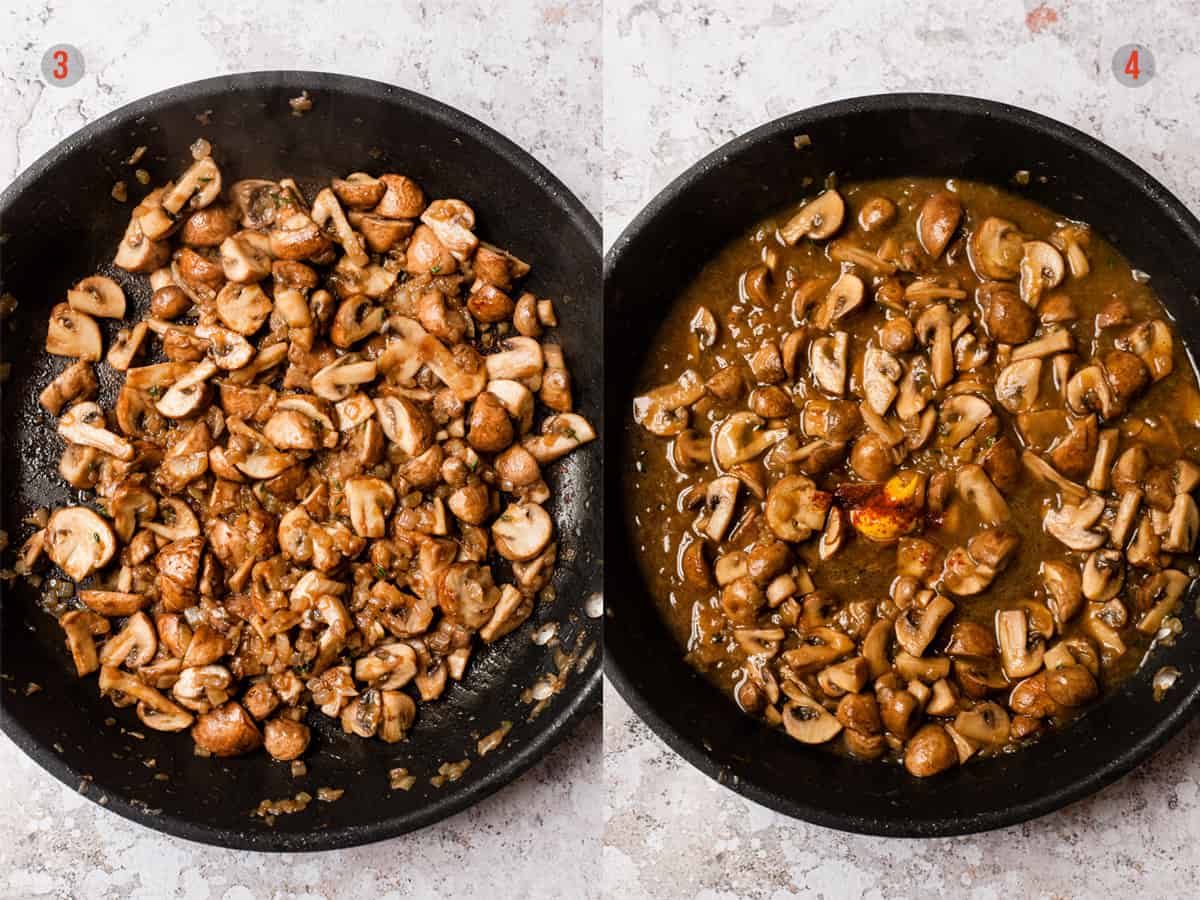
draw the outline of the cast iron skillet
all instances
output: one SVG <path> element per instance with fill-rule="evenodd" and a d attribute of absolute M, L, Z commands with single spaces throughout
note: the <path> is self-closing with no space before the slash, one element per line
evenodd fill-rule
<path fill-rule="evenodd" d="M 529 289 L 557 300 L 563 341 L 581 411 L 599 428 L 602 366 L 598 343 L 601 254 L 599 224 L 557 179 L 530 156 L 482 123 L 435 101 L 385 84 L 316 72 L 262 72 L 212 79 L 168 90 L 119 109 L 60 144 L 31 166 L 0 197 L 0 285 L 21 301 L 16 316 L 3 326 L 2 356 L 14 367 L 3 392 L 3 526 L 16 544 L 32 530 L 20 520 L 37 506 L 63 504 L 70 492 L 55 471 L 61 448 L 50 418 L 36 408 L 36 393 L 65 362 L 42 352 L 48 311 L 74 281 L 110 261 L 133 204 L 117 204 L 109 195 L 115 179 L 127 180 L 134 198 L 144 193 L 123 161 L 140 144 L 150 148 L 141 163 L 159 184 L 188 165 L 190 143 L 202 135 L 212 142 L 227 179 L 397 171 L 415 178 L 431 197 L 462 196 L 475 208 L 481 235 L 534 264 Z M 291 779 L 288 765 L 272 763 L 263 753 L 226 761 L 195 758 L 188 735 L 162 735 L 143 728 L 129 709 L 118 710 L 99 698 L 95 678 L 76 679 L 55 623 L 22 580 L 0 588 L 0 726 L 26 752 L 59 779 L 128 818 L 185 838 L 233 847 L 267 850 L 314 850 L 355 845 L 404 833 L 460 811 L 516 777 L 549 750 L 599 699 L 601 621 L 583 615 L 584 599 L 600 589 L 601 526 L 599 441 L 551 468 L 560 543 L 575 556 L 558 566 L 556 601 L 539 606 L 525 627 L 477 654 L 463 683 L 451 685 L 441 701 L 422 705 L 408 741 L 395 745 L 346 737 L 318 712 L 309 718 L 316 728 L 306 778 Z M 551 649 L 534 645 L 530 636 L 540 622 L 557 621 L 563 647 L 582 651 L 576 670 L 535 720 L 521 694 L 543 673 L 556 670 Z M 335 804 L 315 802 L 303 813 L 280 816 L 272 829 L 247 813 L 262 799 L 287 797 L 322 786 L 348 789 Z M 437 790 L 428 783 L 441 763 L 466 758 L 473 762 L 461 779 Z M 504 744 L 480 760 L 475 742 L 506 719 L 516 723 Z M 419 777 L 411 792 L 389 791 L 387 771 L 403 765 Z M 307 88 L 314 106 L 303 118 L 291 115 L 287 101 Z M 43 689 L 26 697 L 30 681 Z"/>
<path fill-rule="evenodd" d="M 652 201 L 615 242 L 605 260 L 606 345 L 613 360 L 604 392 L 608 419 L 629 427 L 633 377 L 667 308 L 706 261 L 753 222 L 812 191 L 801 183 L 835 171 L 843 180 L 925 174 L 969 178 L 1008 186 L 1016 170 L 1029 169 L 1033 178 L 1021 193 L 1065 215 L 1088 221 L 1147 273 L 1190 347 L 1200 347 L 1200 223 L 1157 182 L 1128 160 L 1074 129 L 1025 110 L 976 99 L 942 95 L 896 94 L 832 103 L 784 117 L 734 140 L 693 166 Z M 654 610 L 626 532 L 622 474 L 630 464 L 622 438 L 606 450 L 607 554 L 606 670 L 622 695 L 659 736 L 701 771 L 760 804 L 819 825 L 868 834 L 923 837 L 977 832 L 1027 820 L 1096 791 L 1143 761 L 1186 722 L 1200 701 L 1200 629 L 1190 597 L 1181 616 L 1186 632 L 1116 694 L 1071 727 L 1012 757 L 970 764 L 930 780 L 914 780 L 898 767 L 862 763 L 812 750 L 750 718 L 689 668 Z M 1163 704 L 1153 703 L 1149 681 L 1157 667 L 1170 664 L 1183 673 Z M 807 133 L 812 146 L 798 150 L 793 139 Z"/>

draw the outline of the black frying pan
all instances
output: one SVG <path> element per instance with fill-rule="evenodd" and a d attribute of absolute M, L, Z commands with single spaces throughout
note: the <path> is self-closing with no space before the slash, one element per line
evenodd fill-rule
<path fill-rule="evenodd" d="M 609 418 L 629 428 L 634 375 L 668 306 L 714 252 L 758 219 L 801 197 L 805 176 L 817 183 L 830 171 L 845 179 L 922 175 L 954 176 L 1007 185 L 1019 168 L 1033 173 L 1023 194 L 1063 214 L 1090 222 L 1139 268 L 1153 274 L 1154 286 L 1190 347 L 1200 349 L 1200 222 L 1148 174 L 1117 153 L 1072 128 L 1024 110 L 982 100 L 944 95 L 898 94 L 836 102 L 784 117 L 734 140 L 693 166 L 652 201 L 615 242 L 605 260 L 606 345 L 619 365 L 610 366 L 604 403 Z M 1186 630 L 1174 647 L 1157 650 L 1153 663 L 1068 730 L 1052 733 L 1031 748 L 1010 757 L 972 763 L 927 781 L 911 778 L 901 767 L 862 763 L 812 750 L 748 717 L 688 667 L 658 616 L 640 576 L 624 524 L 622 472 L 629 466 L 622 440 L 607 448 L 607 672 L 629 704 L 668 744 L 703 772 L 757 802 L 816 824 L 862 833 L 922 837 L 976 832 L 1024 821 L 1096 791 L 1147 758 L 1187 721 L 1200 701 L 1200 625 L 1190 596 L 1181 617 Z M 1173 665 L 1183 673 L 1163 704 L 1153 703 L 1149 680 L 1161 665 Z M 807 133 L 812 143 L 798 150 L 794 138 Z"/>
<path fill-rule="evenodd" d="M 12 377 L 3 387 L 3 526 L 16 544 L 32 530 L 20 520 L 36 507 L 63 504 L 71 492 L 55 472 L 61 448 L 50 419 L 35 405 L 38 391 L 66 362 L 43 353 L 48 311 L 73 282 L 111 260 L 132 206 L 112 201 L 110 191 L 117 178 L 129 182 L 134 199 L 143 193 L 124 161 L 138 144 L 150 148 L 142 162 L 159 184 L 188 165 L 190 143 L 201 135 L 212 142 L 227 179 L 397 171 L 415 178 L 431 197 L 463 197 L 475 208 L 481 235 L 534 264 L 528 285 L 537 295 L 555 298 L 579 410 L 600 429 L 600 232 L 598 224 L 561 182 L 525 152 L 480 122 L 435 101 L 385 84 L 318 72 L 262 72 L 213 79 L 174 88 L 128 105 L 82 130 L 39 159 L 0 196 L 0 288 L 20 298 L 18 313 L 0 328 L 2 358 L 12 364 Z M 59 779 L 128 818 L 181 837 L 228 846 L 264 850 L 314 850 L 355 845 L 396 835 L 435 822 L 481 799 L 530 767 L 599 702 L 601 621 L 584 615 L 585 598 L 601 589 L 600 443 L 596 442 L 550 468 L 554 518 L 569 559 L 558 566 L 555 602 L 540 605 L 522 629 L 477 654 L 463 683 L 453 684 L 439 702 L 422 705 L 408 740 L 395 746 L 343 736 L 334 723 L 316 712 L 307 778 L 292 779 L 287 765 L 272 763 L 264 753 L 223 761 L 195 758 L 189 736 L 157 734 L 99 697 L 95 678 L 76 679 L 56 624 L 22 580 L 0 588 L 0 726 L 26 752 Z M 524 693 L 542 673 L 557 671 L 551 650 L 530 639 L 540 623 L 555 621 L 563 648 L 581 652 L 575 671 L 536 719 Z M 273 828 L 248 813 L 261 799 L 287 797 L 322 786 L 347 788 L 339 802 L 313 804 L 303 813 L 280 816 Z M 461 779 L 438 789 L 428 783 L 440 764 L 466 758 L 473 762 Z M 504 744 L 481 760 L 475 742 L 506 719 L 516 723 Z M 403 765 L 419 777 L 411 792 L 389 791 L 387 771 Z M 304 117 L 292 116 L 287 100 L 308 89 L 314 106 Z M 31 681 L 43 689 L 26 696 Z M 123 729 L 146 734 L 140 741 Z"/>

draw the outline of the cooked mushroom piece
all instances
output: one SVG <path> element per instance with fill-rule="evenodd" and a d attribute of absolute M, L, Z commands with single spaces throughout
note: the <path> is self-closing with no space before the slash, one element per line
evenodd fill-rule
<path fill-rule="evenodd" d="M 996 613 L 996 622 L 997 642 L 999 646 L 1002 665 L 1007 676 L 1014 680 L 1028 677 L 1043 667 L 1044 645 L 1038 640 L 1030 638 L 1025 610 L 1004 609 Z"/>
<path fill-rule="evenodd" d="M 1124 558 L 1119 550 L 1096 550 L 1088 556 L 1083 569 L 1081 582 L 1083 594 L 1089 600 L 1095 602 L 1107 601 L 1119 593 L 1124 583 L 1125 569 Z"/>
<path fill-rule="evenodd" d="M 962 203 L 957 195 L 949 191 L 938 191 L 931 195 L 922 206 L 917 221 L 917 234 L 923 248 L 930 256 L 936 259 L 942 254 L 958 226 L 962 216 Z"/>
<path fill-rule="evenodd" d="M 1058 625 L 1061 629 L 1076 616 L 1083 606 L 1083 596 L 1081 576 L 1079 570 L 1066 562 L 1058 560 L 1048 560 L 1041 563 L 1041 575 L 1048 597 L 1048 603 Z"/>
<path fill-rule="evenodd" d="M 815 532 L 823 529 L 833 499 L 831 495 L 818 489 L 812 480 L 802 475 L 792 475 L 781 479 L 772 486 L 766 497 L 765 512 L 767 524 L 774 534 L 785 541 L 798 542 L 806 540 Z"/>
<path fill-rule="evenodd" d="M 1180 493 L 1175 496 L 1169 515 L 1167 532 L 1162 543 L 1162 550 L 1177 553 L 1190 553 L 1195 545 L 1197 533 L 1200 529 L 1200 511 L 1191 495 L 1187 493 Z"/>
<path fill-rule="evenodd" d="M 126 307 L 126 298 L 123 290 L 115 281 L 105 276 L 92 276 L 83 280 L 67 292 L 68 304 L 72 310 L 93 316 L 105 318 L 120 319 L 124 318 Z"/>
<path fill-rule="evenodd" d="M 827 742 L 837 736 L 842 730 L 842 723 L 814 700 L 799 694 L 793 701 L 785 706 L 782 715 L 782 722 L 787 733 L 796 740 L 808 744 L 819 744 Z"/>
<path fill-rule="evenodd" d="M 959 762 L 959 755 L 955 744 L 944 726 L 932 723 L 924 726 L 907 741 L 904 757 L 904 765 L 908 772 L 916 777 L 930 777 L 951 768 Z"/>
<path fill-rule="evenodd" d="M 1030 241 L 1023 244 L 1021 261 L 1019 266 L 1021 298 L 1031 307 L 1037 307 L 1044 293 L 1058 286 L 1064 278 L 1066 269 L 1062 256 L 1052 244 L 1042 241 Z"/>
<path fill-rule="evenodd" d="M 897 617 L 894 626 L 896 640 L 905 651 L 915 657 L 920 657 L 933 640 L 942 624 L 955 609 L 954 602 L 941 595 L 935 595 L 926 607 L 919 609 L 911 606 Z"/>
<path fill-rule="evenodd" d="M 1095 550 L 1103 545 L 1106 539 L 1104 534 L 1090 530 L 1104 512 L 1104 499 L 1097 495 L 1093 495 L 1079 505 L 1064 504 L 1058 509 L 1047 512 L 1043 518 L 1044 529 L 1071 549 L 1083 551 Z"/>
<path fill-rule="evenodd" d="M 831 237 L 841 227 L 845 213 L 845 204 L 841 195 L 835 190 L 827 190 L 806 205 L 780 228 L 779 233 L 784 242 L 789 245 L 794 245 L 803 237 L 815 240 L 821 240 Z"/>
<path fill-rule="evenodd" d="M 868 346 L 863 358 L 863 385 L 866 401 L 870 409 L 878 415 L 884 416 L 898 393 L 898 383 L 905 371 L 896 357 L 884 350 Z"/>
<path fill-rule="evenodd" d="M 227 757 L 242 755 L 258 748 L 262 743 L 262 735 L 252 718 L 237 701 L 232 701 L 200 716 L 192 728 L 192 736 L 197 745 L 216 756 Z"/>
<path fill-rule="evenodd" d="M 1005 281 L 1015 279 L 1018 275 L 1023 252 L 1024 237 L 1012 222 L 998 217 L 988 217 L 972 233 L 968 244 L 971 265 L 982 279 Z"/>
<path fill-rule="evenodd" d="M 107 521 L 86 506 L 63 507 L 52 513 L 46 525 L 44 543 L 45 551 L 51 560 L 75 581 L 79 581 L 106 565 L 114 556 L 117 546 L 116 536 Z"/>
<path fill-rule="evenodd" d="M 396 501 L 395 490 L 386 482 L 376 477 L 353 477 L 345 483 L 344 489 L 353 528 L 359 536 L 367 538 L 379 538 L 384 536 L 386 532 L 387 516 L 391 513 Z"/>
<path fill-rule="evenodd" d="M 510 505 L 493 524 L 492 533 L 498 552 L 507 559 L 517 561 L 526 561 L 538 555 L 549 544 L 553 529 L 551 518 L 540 505 L 529 503 L 519 503 Z"/>
<path fill-rule="evenodd" d="M 995 384 L 995 395 L 999 404 L 1014 415 L 1031 410 L 1038 400 L 1042 363 L 1041 358 L 1032 358 L 1009 364 L 998 374 Z"/>
<path fill-rule="evenodd" d="M 707 520 L 704 531 L 713 541 L 721 542 L 731 524 L 741 482 L 734 476 L 726 475 L 714 479 L 708 486 L 705 493 L 705 505 Z"/>
<path fill-rule="evenodd" d="M 1117 346 L 1137 355 L 1149 371 L 1153 381 L 1157 382 L 1171 373 L 1174 366 L 1173 347 L 1174 343 L 1169 326 L 1163 320 L 1156 319 L 1145 322 L 1133 328 L 1117 341 Z"/>
<path fill-rule="evenodd" d="M 816 339 L 809 346 L 810 368 L 817 383 L 824 391 L 835 396 L 843 396 L 846 389 L 848 362 L 849 334 L 839 331 L 832 335 Z"/>
<path fill-rule="evenodd" d="M 82 360 L 97 361 L 102 358 L 102 342 L 98 324 L 93 318 L 86 313 L 73 308 L 66 303 L 60 303 L 53 307 L 51 311 L 45 346 L 47 353 L 61 356 L 74 357 Z"/>

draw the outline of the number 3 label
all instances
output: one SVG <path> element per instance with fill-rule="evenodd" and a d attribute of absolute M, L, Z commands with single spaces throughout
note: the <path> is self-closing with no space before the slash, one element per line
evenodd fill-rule
<path fill-rule="evenodd" d="M 69 87 L 77 83 L 83 76 L 85 72 L 83 56 L 76 46 L 66 44 L 58 44 L 47 49 L 42 58 L 41 69 L 45 83 L 57 87 Z"/>
<path fill-rule="evenodd" d="M 1141 87 L 1153 78 L 1156 68 L 1153 53 L 1143 44 L 1127 44 L 1117 49 L 1112 60 L 1112 70 L 1117 81 L 1128 87 Z"/>

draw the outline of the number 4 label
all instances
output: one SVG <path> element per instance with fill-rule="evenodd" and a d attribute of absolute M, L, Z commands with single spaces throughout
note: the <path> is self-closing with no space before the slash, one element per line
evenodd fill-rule
<path fill-rule="evenodd" d="M 1141 87 L 1152 79 L 1156 71 L 1154 56 L 1147 46 L 1139 44 L 1127 44 L 1117 49 L 1112 60 L 1112 71 L 1117 81 L 1128 87 Z"/>

